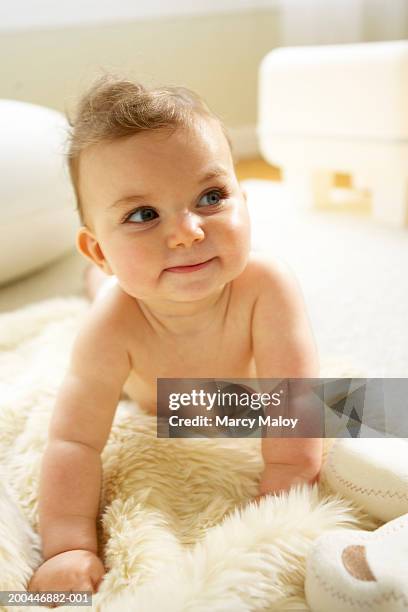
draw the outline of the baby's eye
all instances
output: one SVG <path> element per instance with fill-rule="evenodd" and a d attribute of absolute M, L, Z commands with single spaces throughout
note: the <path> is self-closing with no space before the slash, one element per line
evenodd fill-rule
<path fill-rule="evenodd" d="M 223 194 L 218 190 L 212 190 L 203 195 L 201 199 L 200 198 L 200 203 L 206 200 L 204 207 L 208 205 L 212 205 L 214 206 L 218 204 L 223 198 Z"/>
<path fill-rule="evenodd" d="M 154 209 L 149 207 L 141 207 L 129 215 L 124 221 L 131 221 L 137 223 L 142 223 L 150 221 L 159 216 Z"/>

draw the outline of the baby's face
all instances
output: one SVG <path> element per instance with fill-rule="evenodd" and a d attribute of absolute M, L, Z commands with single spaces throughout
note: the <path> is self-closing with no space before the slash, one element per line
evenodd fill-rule
<path fill-rule="evenodd" d="M 246 265 L 250 247 L 250 225 L 245 196 L 236 178 L 229 147 L 218 121 L 198 118 L 193 129 L 180 128 L 173 132 L 161 130 L 155 132 L 143 133 L 87 148 L 81 155 L 79 167 L 79 184 L 87 226 L 79 229 L 78 246 L 82 252 L 93 259 L 105 272 L 116 275 L 123 290 L 133 297 L 146 300 L 164 299 L 178 301 L 196 300 L 210 295 L 242 272 Z M 181 270 L 177 267 L 203 263 L 207 261 L 204 266 Z"/>

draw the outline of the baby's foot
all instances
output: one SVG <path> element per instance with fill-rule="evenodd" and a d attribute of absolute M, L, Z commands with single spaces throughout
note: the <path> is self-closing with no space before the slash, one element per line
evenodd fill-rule
<path fill-rule="evenodd" d="M 371 532 L 356 530 L 340 531 L 327 533 L 317 539 L 307 560 L 305 591 L 308 604 L 313 612 L 346 612 L 360 610 L 371 612 L 403 612 L 408 610 L 408 513 Z"/>
<path fill-rule="evenodd" d="M 93 301 L 98 291 L 102 285 L 108 278 L 106 274 L 99 269 L 96 265 L 90 264 L 85 269 L 83 274 L 84 282 L 85 292 L 88 298 Z"/>

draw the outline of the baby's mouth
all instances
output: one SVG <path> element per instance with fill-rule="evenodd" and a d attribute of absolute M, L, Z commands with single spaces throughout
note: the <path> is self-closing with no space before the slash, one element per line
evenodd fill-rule
<path fill-rule="evenodd" d="M 178 273 L 191 272 L 202 269 L 203 268 L 208 266 L 215 258 L 214 256 L 213 258 L 194 264 L 185 265 L 170 267 L 165 269 L 165 271 Z"/>

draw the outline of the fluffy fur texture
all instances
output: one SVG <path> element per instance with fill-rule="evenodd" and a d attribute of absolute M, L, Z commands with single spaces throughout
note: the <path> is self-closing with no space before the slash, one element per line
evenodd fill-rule
<path fill-rule="evenodd" d="M 107 571 L 99 592 L 93 599 L 93 609 L 106 611 L 175 612 L 278 610 L 307 610 L 303 592 L 306 557 L 313 541 L 328 530 L 350 528 L 374 529 L 379 524 L 350 502 L 330 491 L 324 481 L 317 487 L 292 490 L 288 496 L 266 498 L 258 505 L 252 503 L 262 465 L 259 440 L 157 439 L 155 418 L 145 414 L 129 401 L 121 400 L 109 440 L 103 452 L 104 475 L 99 526 L 100 548 Z M 64 375 L 74 337 L 87 308 L 86 300 L 73 297 L 49 300 L 0 316 L 0 472 L 0 589 L 24 589 L 32 572 L 41 561 L 38 535 L 37 497 L 40 463 L 47 435 L 47 426 L 58 387 Z M 347 372 L 327 368 L 323 375 L 346 376 Z"/>

